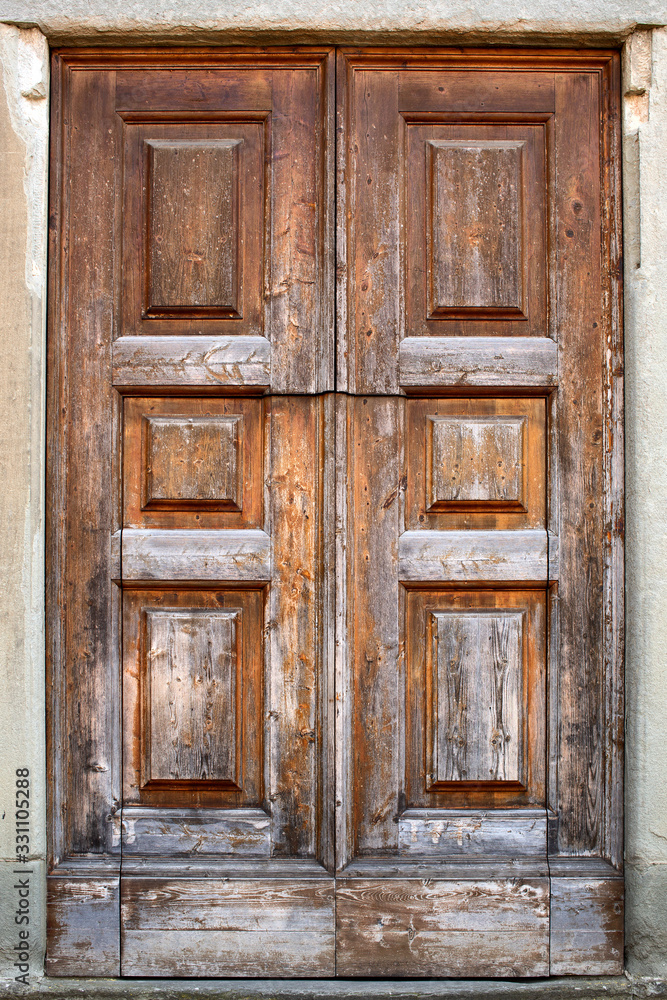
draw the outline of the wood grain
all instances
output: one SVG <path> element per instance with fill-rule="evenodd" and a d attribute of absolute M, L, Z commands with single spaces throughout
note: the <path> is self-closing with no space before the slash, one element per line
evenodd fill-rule
<path fill-rule="evenodd" d="M 526 529 L 546 526 L 547 463 L 547 415 L 544 397 L 469 397 L 453 396 L 446 398 L 409 398 L 406 407 L 406 525 L 408 529 L 455 530 Z"/>
<path fill-rule="evenodd" d="M 423 530 L 403 532 L 399 540 L 399 557 L 398 576 L 404 582 L 463 582 L 490 581 L 506 582 L 523 581 L 547 581 L 548 540 L 546 531 L 538 529 L 510 531 L 471 531 L 445 531 Z"/>
<path fill-rule="evenodd" d="M 234 396 L 196 397 L 164 397 L 152 396 L 126 397 L 123 402 L 123 521 L 125 528 L 194 529 L 260 529 L 263 525 L 264 499 L 262 485 L 264 474 L 263 434 L 263 403 L 261 399 Z"/>
<path fill-rule="evenodd" d="M 135 589 L 126 581 L 123 598 L 123 729 L 124 755 L 123 807 L 139 805 L 178 809 L 260 807 L 264 801 L 264 686 L 263 587 L 232 589 L 229 583 L 196 587 L 189 581 L 181 590 L 157 585 Z M 219 851 L 218 833 L 203 826 L 200 831 L 197 851 Z M 153 820 L 159 825 L 159 810 Z"/>
<path fill-rule="evenodd" d="M 187 140 L 147 141 L 149 194 L 146 260 L 148 283 L 146 306 L 149 314 L 163 314 L 175 311 L 240 316 L 242 311 L 241 230 L 245 222 L 240 216 L 239 180 L 243 173 L 242 161 L 243 139 L 193 141 Z"/>
<path fill-rule="evenodd" d="M 622 975 L 624 963 L 623 948 L 623 878 L 599 878 L 590 877 L 551 878 L 551 924 L 550 975 Z"/>
<path fill-rule="evenodd" d="M 351 976 L 467 976 L 473 968 L 477 976 L 536 976 L 549 975 L 549 885 L 547 879 L 511 881 L 465 882 L 408 879 L 379 881 L 352 879 L 336 886 L 337 974 Z"/>
<path fill-rule="evenodd" d="M 175 809 L 124 805 L 122 820 L 123 856 L 146 856 L 191 858 L 203 855 L 213 855 L 235 857 L 269 857 L 271 848 L 271 819 L 264 810 L 255 808 L 227 809 L 183 808 Z"/>
<path fill-rule="evenodd" d="M 244 880 L 164 880 L 127 877 L 123 881 L 122 897 L 123 947 L 122 974 L 157 976 L 329 976 L 334 974 L 334 902 L 333 881 L 300 881 L 256 879 Z"/>
<path fill-rule="evenodd" d="M 404 856 L 427 856 L 445 859 L 546 857 L 546 836 L 547 826 L 546 811 L 538 809 L 489 810 L 407 809 L 399 817 L 399 851 Z"/>
<path fill-rule="evenodd" d="M 429 791 L 447 787 L 450 782 L 494 782 L 523 784 L 523 636 L 523 613 L 516 611 L 482 612 L 435 611 L 429 615 L 427 641 L 431 649 L 427 687 L 431 693 L 428 721 L 426 786 Z"/>
<path fill-rule="evenodd" d="M 209 609 L 170 610 L 148 610 L 143 613 L 146 658 L 143 691 L 143 763 L 142 784 L 168 784 L 173 781 L 213 782 L 237 789 L 241 781 L 241 738 L 243 683 L 241 656 L 243 619 L 241 609 L 225 611 Z"/>
<path fill-rule="evenodd" d="M 119 877 L 73 877 L 49 875 L 47 879 L 47 951 L 45 959 L 45 974 L 52 976 L 120 976 L 119 903 Z"/>
<path fill-rule="evenodd" d="M 413 388 L 489 387 L 493 388 L 548 387 L 557 384 L 557 346 L 550 338 L 496 337 L 409 337 L 401 342 L 399 353 L 399 384 L 412 392 Z"/>
<path fill-rule="evenodd" d="M 510 589 L 489 584 L 476 588 L 412 587 L 407 591 L 405 629 L 406 657 L 405 730 L 405 803 L 408 808 L 446 809 L 459 808 L 494 809 L 545 806 L 546 652 L 546 602 L 543 588 Z"/>
<path fill-rule="evenodd" d="M 427 274 L 429 318 L 442 318 L 459 313 L 491 313 L 497 318 L 524 313 L 524 277 L 522 161 L 524 143 L 519 140 L 488 139 L 432 139 L 426 143 L 427 248 L 430 252 Z"/>
<path fill-rule="evenodd" d="M 122 336 L 113 343 L 113 383 L 117 388 L 154 387 L 204 388 L 225 386 L 265 387 L 271 384 L 271 345 L 265 337 L 256 336 L 191 336 L 182 338 L 165 336 Z"/>
<path fill-rule="evenodd" d="M 139 529 L 124 528 L 122 540 L 122 573 L 124 581 L 198 581 L 241 581 L 256 582 L 270 579 L 270 538 L 261 530 L 228 530 L 224 531 Z"/>

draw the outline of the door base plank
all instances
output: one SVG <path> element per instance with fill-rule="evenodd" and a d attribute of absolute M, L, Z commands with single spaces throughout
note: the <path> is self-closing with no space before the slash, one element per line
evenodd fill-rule
<path fill-rule="evenodd" d="M 338 885 L 336 891 L 337 957 L 337 976 L 441 976 L 450 977 L 495 976 L 537 977 L 549 975 L 549 881 L 546 877 L 521 880 L 491 880 L 484 882 L 420 879 L 387 880 L 351 879 Z"/>
<path fill-rule="evenodd" d="M 121 974 L 127 976 L 231 976 L 330 976 L 334 974 L 334 899 L 333 880 L 306 880 L 293 882 L 286 879 L 221 880 L 193 879 L 148 879 L 123 877 L 121 894 L 122 956 Z"/>

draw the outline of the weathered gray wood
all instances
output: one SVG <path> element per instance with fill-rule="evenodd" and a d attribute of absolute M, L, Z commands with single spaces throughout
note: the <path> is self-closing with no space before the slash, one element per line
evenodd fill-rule
<path fill-rule="evenodd" d="M 240 976 L 329 976 L 334 974 L 334 898 L 333 881 L 247 880 L 164 880 L 127 877 L 123 880 L 121 909 L 123 950 L 122 971 L 123 975 Z"/>
<path fill-rule="evenodd" d="M 225 611 L 206 608 L 182 610 L 147 610 L 143 612 L 146 638 L 144 683 L 142 687 L 144 720 L 143 737 L 142 784 L 188 780 L 220 781 L 235 786 L 241 785 L 240 760 L 242 677 L 240 654 L 242 623 L 241 610 Z"/>
<path fill-rule="evenodd" d="M 232 855 L 236 857 L 259 856 L 269 858 L 271 847 L 271 819 L 263 809 L 187 809 L 151 808 L 127 805 L 123 807 L 122 830 L 124 863 L 128 855 L 185 856 L 189 857 L 204 854 Z"/>
<path fill-rule="evenodd" d="M 516 140 L 470 139 L 434 140 L 425 143 L 429 184 L 427 188 L 427 272 L 430 316 L 445 317 L 449 315 L 491 313 L 498 316 L 523 314 L 525 254 L 522 243 L 523 192 L 522 187 L 522 152 L 525 142 Z"/>
<path fill-rule="evenodd" d="M 239 315 L 240 243 L 242 222 L 239 216 L 239 187 L 241 139 L 198 141 L 186 140 L 148 141 L 148 187 L 150 191 L 146 254 L 148 269 L 148 296 L 146 304 L 148 313 L 162 313 L 206 310 L 217 315 Z"/>
<path fill-rule="evenodd" d="M 481 581 L 518 582 L 547 581 L 547 533 L 539 528 L 519 531 L 492 530 L 486 531 L 439 531 L 429 530 L 404 532 L 399 538 L 399 578 L 406 582 L 449 581 L 472 582 Z"/>
<path fill-rule="evenodd" d="M 547 975 L 549 968 L 549 885 L 547 879 L 478 882 L 423 880 L 354 880 L 336 884 L 337 975 L 453 976 L 466 975 L 473 969 L 478 976 L 510 976 L 531 977 Z"/>
<path fill-rule="evenodd" d="M 344 869 L 336 874 L 337 884 L 358 879 L 398 881 L 420 879 L 442 882 L 483 882 L 501 880 L 517 881 L 549 878 L 549 865 L 546 857 L 517 858 L 481 857 L 439 859 L 435 856 L 404 855 L 389 857 L 357 857 Z"/>
<path fill-rule="evenodd" d="M 187 388 L 222 386 L 241 386 L 268 387 L 271 382 L 271 345 L 264 336 L 195 336 L 181 337 L 158 336 L 124 336 L 113 343 L 113 384 L 118 388 L 172 386 Z"/>
<path fill-rule="evenodd" d="M 560 552 L 559 537 L 549 531 L 548 546 L 548 576 L 549 582 L 556 582 L 559 578 L 559 556 Z"/>
<path fill-rule="evenodd" d="M 320 863 L 312 859 L 263 857 L 258 855 L 250 859 L 242 856 L 232 858 L 221 856 L 190 853 L 186 855 L 167 857 L 160 855 L 149 855 L 137 856 L 130 854 L 123 857 L 123 876 L 169 880 L 192 879 L 235 880 L 286 880 L 290 883 L 306 880 L 331 882 L 331 875 Z"/>
<path fill-rule="evenodd" d="M 47 877 L 47 949 L 45 968 L 47 975 L 60 976 L 118 976 L 120 972 L 119 909 L 119 877 L 95 876 L 79 876 L 51 875 Z"/>
<path fill-rule="evenodd" d="M 431 649 L 430 663 L 431 675 L 427 679 L 427 690 L 431 691 L 430 711 L 427 715 L 427 790 L 451 781 L 500 782 L 524 782 L 523 770 L 524 738 L 523 699 L 523 612 L 506 610 L 494 612 L 461 611 L 431 612 L 428 621 Z"/>
<path fill-rule="evenodd" d="M 550 975 L 623 975 L 623 935 L 624 899 L 622 878 L 569 878 L 551 877 L 551 928 Z"/>
<path fill-rule="evenodd" d="M 122 534 L 122 575 L 124 581 L 177 580 L 261 581 L 270 579 L 270 538 L 262 530 L 187 530 L 133 529 L 125 528 Z"/>
<path fill-rule="evenodd" d="M 399 848 L 402 855 L 432 856 L 444 859 L 456 858 L 460 859 L 489 857 L 508 858 L 541 857 L 546 856 L 546 813 L 545 809 L 479 810 L 443 810 L 408 809 L 399 816 Z"/>
<path fill-rule="evenodd" d="M 407 337 L 401 342 L 399 352 L 399 379 L 401 387 L 470 387 L 481 386 L 510 388 L 515 387 L 554 386 L 557 382 L 557 345 L 546 337 Z"/>

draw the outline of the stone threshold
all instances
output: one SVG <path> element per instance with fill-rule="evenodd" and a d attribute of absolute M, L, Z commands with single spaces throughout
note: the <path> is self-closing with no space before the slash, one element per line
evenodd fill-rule
<path fill-rule="evenodd" d="M 530 980 L 370 980 L 208 979 L 131 979 L 39 978 L 27 987 L 11 982 L 0 983 L 0 997 L 47 998 L 54 1000 L 79 1000 L 90 997 L 96 1000 L 201 1000 L 328 1000 L 468 1000 L 581 1000 L 644 1000 L 667 997 L 667 980 L 626 977 L 564 977 Z"/>

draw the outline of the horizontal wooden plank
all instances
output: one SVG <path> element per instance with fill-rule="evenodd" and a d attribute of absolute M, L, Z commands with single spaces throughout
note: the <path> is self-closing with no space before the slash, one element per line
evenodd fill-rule
<path fill-rule="evenodd" d="M 357 857 L 336 875 L 338 881 L 361 879 L 411 880 L 420 879 L 458 882 L 463 881 L 482 882 L 497 880 L 518 880 L 547 878 L 549 874 L 548 860 L 544 857 L 518 858 L 497 857 L 439 858 L 435 856 L 412 855 L 406 854 L 393 858 Z"/>
<path fill-rule="evenodd" d="M 485 882 L 420 880 L 352 880 L 338 884 L 336 889 L 337 975 L 432 976 L 539 976 L 549 974 L 549 893 L 548 878 L 529 880 L 490 880 Z"/>
<path fill-rule="evenodd" d="M 333 976 L 334 972 L 334 938 L 332 913 L 332 929 L 325 933 L 306 929 L 293 931 L 227 930 L 210 931 L 136 930 L 124 932 L 122 938 L 122 975 L 149 977 L 274 977 L 279 978 Z"/>
<path fill-rule="evenodd" d="M 497 857 L 502 858 L 540 856 L 546 856 L 546 810 L 447 810 L 409 809 L 399 816 L 399 849 L 401 854 L 432 855 L 444 858 Z"/>
<path fill-rule="evenodd" d="M 604 879 L 588 878 L 551 878 L 551 946 L 550 975 L 621 975 L 623 971 L 623 937 L 624 915 L 623 880 L 619 878 Z"/>
<path fill-rule="evenodd" d="M 242 857 L 229 858 L 219 856 L 191 854 L 178 857 L 125 855 L 123 859 L 123 876 L 131 876 L 171 880 L 195 878 L 199 879 L 276 880 L 285 880 L 291 883 L 298 881 L 316 880 L 329 883 L 331 875 L 322 865 L 312 859 L 254 857 L 250 859 Z"/>
<path fill-rule="evenodd" d="M 122 974 L 127 975 L 228 976 L 329 976 L 334 974 L 334 880 L 292 882 L 285 880 L 172 880 L 130 878 L 123 878 L 121 903 L 123 948 Z"/>
<path fill-rule="evenodd" d="M 270 856 L 271 844 L 271 818 L 261 809 L 187 809 L 149 808 L 138 806 L 124 806 L 122 818 L 123 854 L 175 855 L 218 854 L 240 856 Z"/>
<path fill-rule="evenodd" d="M 483 74 L 468 69 L 450 68 L 444 71 L 442 65 L 428 69 L 415 69 L 399 74 L 399 108 L 401 112 L 426 113 L 482 113 L 486 115 L 500 112 L 526 114 L 530 112 L 548 113 L 555 111 L 554 81 L 552 72 L 523 72 L 488 70 Z"/>
<path fill-rule="evenodd" d="M 558 366 L 556 342 L 546 337 L 424 337 L 406 337 L 399 347 L 399 382 L 402 387 L 495 387 L 500 388 L 550 386 L 556 385 Z"/>
<path fill-rule="evenodd" d="M 231 387 L 235 386 L 268 387 L 271 380 L 271 345 L 263 336 L 199 336 L 185 337 L 153 336 L 124 336 L 114 342 L 112 360 L 113 383 L 117 388 L 158 387 L 200 388 L 219 386 Z"/>
<path fill-rule="evenodd" d="M 157 530 L 125 529 L 122 533 L 122 581 L 176 580 L 259 581 L 269 580 L 270 575 L 270 538 L 261 530 Z"/>
<path fill-rule="evenodd" d="M 119 922 L 119 878 L 68 877 L 51 875 L 47 879 L 47 951 L 45 965 L 47 975 L 60 976 L 118 976 L 120 971 Z"/>
<path fill-rule="evenodd" d="M 399 579 L 405 582 L 449 582 L 506 581 L 546 582 L 548 565 L 547 556 L 548 539 L 546 531 L 539 529 L 530 530 L 448 531 L 429 530 L 404 532 L 399 539 Z"/>

